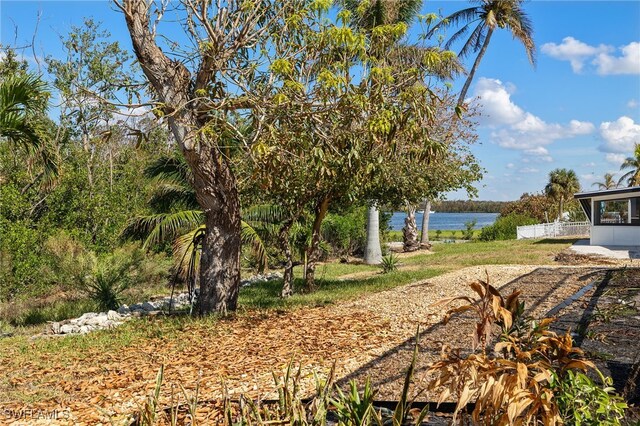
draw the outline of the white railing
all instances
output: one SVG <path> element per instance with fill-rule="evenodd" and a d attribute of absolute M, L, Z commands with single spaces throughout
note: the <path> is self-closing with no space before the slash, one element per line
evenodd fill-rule
<path fill-rule="evenodd" d="M 590 235 L 590 223 L 585 221 L 586 222 L 557 222 L 542 224 L 523 226 L 517 226 L 517 239 L 525 239 L 549 237 L 568 236 L 573 236 Z"/>

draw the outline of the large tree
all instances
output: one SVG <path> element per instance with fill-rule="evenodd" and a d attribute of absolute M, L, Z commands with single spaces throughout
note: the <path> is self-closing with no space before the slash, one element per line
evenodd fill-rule
<path fill-rule="evenodd" d="M 427 35 L 431 36 L 446 27 L 462 25 L 445 43 L 444 48 L 447 49 L 467 34 L 471 30 L 470 34 L 459 53 L 459 57 L 463 58 L 473 52 L 477 55 L 460 92 L 457 104 L 463 105 L 470 85 L 485 54 L 495 29 L 508 29 L 512 36 L 523 44 L 530 62 L 535 65 L 535 44 L 533 38 L 533 29 L 529 18 L 522 7 L 524 0 L 474 0 L 478 5 L 457 11 L 442 19 Z"/>
<path fill-rule="evenodd" d="M 622 175 L 618 182 L 618 185 L 625 183 L 630 187 L 635 186 L 640 186 L 640 144 L 636 142 L 633 156 L 627 157 L 619 169 L 624 170 L 630 169 L 629 171 Z"/>
<path fill-rule="evenodd" d="M 204 314 L 214 312 L 225 313 L 236 309 L 240 278 L 241 221 L 237 178 L 224 150 L 224 134 L 239 136 L 245 144 L 249 144 L 251 135 L 245 137 L 237 131 L 235 116 L 259 108 L 257 116 L 269 106 L 271 100 L 260 96 L 271 87 L 265 71 L 279 59 L 293 53 L 298 29 L 314 11 L 303 0 L 231 0 L 212 2 L 205 0 L 184 0 L 176 10 L 185 33 L 185 42 L 163 44 L 157 33 L 165 9 L 157 10 L 154 2 L 143 0 L 123 0 L 115 2 L 123 12 L 137 59 L 149 83 L 159 113 L 164 116 L 192 172 L 196 198 L 203 211 L 206 229 L 202 243 L 200 274 L 199 313 Z M 183 46 L 195 46 L 188 53 L 184 53 Z M 259 133 L 260 124 L 256 123 L 253 128 Z M 280 58 L 269 57 L 276 53 Z M 292 49 L 278 48 L 285 45 Z"/>
<path fill-rule="evenodd" d="M 549 173 L 549 181 L 545 187 L 545 191 L 546 195 L 554 199 L 558 204 L 558 219 L 561 220 L 564 212 L 564 204 L 567 200 L 571 200 L 576 192 L 580 192 L 580 185 L 576 174 L 573 170 L 561 168 L 563 169 L 555 169 Z"/>

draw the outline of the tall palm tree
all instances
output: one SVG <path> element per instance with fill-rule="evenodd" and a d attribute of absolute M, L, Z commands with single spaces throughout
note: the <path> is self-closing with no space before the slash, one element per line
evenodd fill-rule
<path fill-rule="evenodd" d="M 401 1 L 393 0 L 375 0 L 371 1 L 361 0 L 345 0 L 345 8 L 353 13 L 352 25 L 369 33 L 377 26 L 401 23 L 409 25 L 419 12 L 423 2 L 422 0 L 405 0 Z M 364 256 L 364 262 L 368 264 L 379 264 L 382 260 L 382 253 L 379 236 L 379 211 L 374 201 L 369 204 L 367 219 L 367 237 Z M 408 55 L 398 55 L 403 57 Z"/>
<path fill-rule="evenodd" d="M 467 92 L 491 40 L 492 35 L 497 28 L 508 29 L 514 38 L 519 40 L 524 46 L 530 63 L 535 66 L 535 44 L 533 40 L 533 29 L 529 18 L 522 8 L 523 0 L 473 0 L 479 5 L 455 12 L 443 19 L 426 34 L 429 38 L 441 29 L 463 23 L 465 24 L 445 43 L 444 48 L 447 49 L 458 40 L 466 35 L 473 26 L 471 33 L 459 53 L 459 58 L 464 58 L 472 52 L 477 53 L 474 63 L 459 95 L 457 105 L 461 106 L 464 102 Z"/>
<path fill-rule="evenodd" d="M 626 158 L 620 168 L 621 170 L 632 169 L 620 177 L 618 184 L 620 185 L 625 182 L 629 187 L 636 186 L 640 186 L 640 143 L 635 143 L 634 156 Z"/>
<path fill-rule="evenodd" d="M 562 219 L 564 208 L 564 202 L 571 199 L 576 192 L 579 192 L 580 186 L 576 173 L 572 170 L 568 169 L 555 169 L 549 173 L 549 181 L 545 188 L 546 195 L 557 201 L 559 205 L 558 214 L 558 220 Z"/>
<path fill-rule="evenodd" d="M 614 180 L 614 178 L 613 174 L 609 173 L 605 173 L 603 182 L 595 182 L 591 185 L 593 186 L 597 186 L 599 190 L 604 190 L 613 189 L 618 187 L 618 183 Z"/>
<path fill-rule="evenodd" d="M 44 176 L 49 180 L 57 174 L 57 166 L 54 153 L 49 148 L 45 129 L 43 123 L 43 119 L 49 104 L 49 94 L 47 84 L 38 76 L 23 72 L 17 72 L 7 78 L 0 81 L 0 138 L 6 139 L 10 143 L 18 148 L 24 150 L 41 161 L 45 171 Z"/>

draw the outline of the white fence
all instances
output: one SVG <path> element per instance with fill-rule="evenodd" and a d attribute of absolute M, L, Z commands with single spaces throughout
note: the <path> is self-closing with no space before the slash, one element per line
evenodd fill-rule
<path fill-rule="evenodd" d="M 555 222 L 551 223 L 523 226 L 517 226 L 517 239 L 524 239 L 548 237 L 567 236 L 589 235 L 590 231 L 590 222 Z"/>

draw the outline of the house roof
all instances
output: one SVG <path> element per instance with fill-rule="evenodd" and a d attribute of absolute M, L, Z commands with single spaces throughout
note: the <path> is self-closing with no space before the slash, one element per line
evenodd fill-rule
<path fill-rule="evenodd" d="M 574 199 L 580 199 L 591 198 L 599 196 L 616 195 L 631 194 L 636 193 L 640 196 L 640 186 L 634 186 L 636 187 L 620 188 L 588 192 L 578 193 L 574 195 Z"/>

